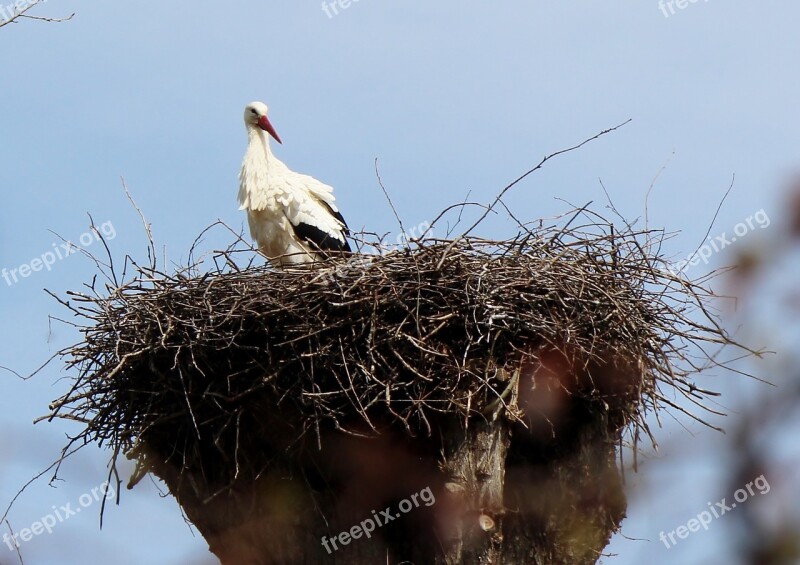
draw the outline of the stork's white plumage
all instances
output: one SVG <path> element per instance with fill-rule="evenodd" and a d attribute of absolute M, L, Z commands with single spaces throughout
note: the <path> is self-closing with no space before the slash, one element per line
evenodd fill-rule
<path fill-rule="evenodd" d="M 309 176 L 292 171 L 271 153 L 269 136 L 282 143 L 267 116 L 268 108 L 263 102 L 252 102 L 246 106 L 244 116 L 249 142 L 241 168 L 238 198 L 241 210 L 246 210 L 251 235 L 260 249 L 276 267 L 313 262 L 317 257 L 325 256 L 330 252 L 350 252 L 346 237 L 349 233 L 345 221 L 334 203 L 333 188 Z"/>

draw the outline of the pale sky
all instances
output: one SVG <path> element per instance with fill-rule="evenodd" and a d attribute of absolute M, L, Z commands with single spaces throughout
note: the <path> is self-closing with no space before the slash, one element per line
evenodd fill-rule
<path fill-rule="evenodd" d="M 680 232 L 665 249 L 679 260 L 698 247 L 734 172 L 737 180 L 711 234 L 723 233 L 759 210 L 778 216 L 776 193 L 788 174 L 797 170 L 800 86 L 797 68 L 799 7 L 795 4 L 713 0 L 690 3 L 666 18 L 656 0 L 607 2 L 359 0 L 330 18 L 318 0 L 283 2 L 111 2 L 51 0 L 30 13 L 55 17 L 77 12 L 73 21 L 57 24 L 29 21 L 1 28 L 0 268 L 17 269 L 58 248 L 59 236 L 75 241 L 88 230 L 88 213 L 114 233 L 114 252 L 142 257 L 146 243 L 138 217 L 125 198 L 119 179 L 123 176 L 170 259 L 181 260 L 199 231 L 218 218 L 238 228 L 244 219 L 236 204 L 237 175 L 246 140 L 241 114 L 247 101 L 264 99 L 284 144 L 274 151 L 290 166 L 335 186 L 338 203 L 352 228 L 394 234 L 398 228 L 375 178 L 374 160 L 406 226 L 431 220 L 442 208 L 466 198 L 487 202 L 510 181 L 549 154 L 632 118 L 624 128 L 555 161 L 514 189 L 506 201 L 525 220 L 551 216 L 590 201 L 605 205 L 600 178 L 620 211 L 631 219 L 643 216 L 646 190 L 667 160 L 649 199 L 649 224 Z M 724 495 L 718 482 L 719 461 L 711 448 L 720 436 L 687 421 L 669 422 L 656 435 L 667 446 L 630 482 L 635 488 L 622 534 L 614 539 L 606 564 L 695 562 L 720 557 L 724 544 L 719 523 L 667 550 L 657 539 L 660 530 L 675 528 Z M 175 502 L 147 479 L 107 510 L 102 532 L 93 506 L 21 546 L 26 565 L 113 562 L 117 565 L 196 563 L 208 553 L 203 539 L 185 523 Z M 42 290 L 75 291 L 95 273 L 91 262 L 73 254 L 10 285 L 0 278 L 0 364 L 26 375 L 79 336 L 70 327 L 48 320 L 67 313 Z M 54 460 L 72 427 L 62 422 L 31 424 L 69 386 L 57 361 L 28 382 L 0 372 L 0 502 L 7 502 L 27 480 Z M 109 452 L 90 446 L 65 464 L 57 490 L 39 480 L 20 497 L 8 518 L 17 531 L 103 483 Z M 496 220 L 482 227 L 485 236 L 512 235 L 512 223 Z M 722 252 L 697 268 L 697 276 L 726 261 Z M 16 555 L 0 544 L 0 564 L 15 563 Z M 685 493 L 679 498 L 656 484 L 669 484 Z"/>

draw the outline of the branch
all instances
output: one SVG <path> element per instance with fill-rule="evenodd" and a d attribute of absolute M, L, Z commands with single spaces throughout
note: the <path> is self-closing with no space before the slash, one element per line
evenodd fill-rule
<path fill-rule="evenodd" d="M 483 214 L 469 229 L 465 231 L 462 237 L 467 235 L 485 219 L 508 191 L 527 177 L 541 168 L 546 162 L 555 157 L 576 150 L 593 141 L 626 125 L 633 120 L 629 119 L 624 122 L 616 126 L 607 129 L 589 138 L 578 144 L 568 148 L 560 150 L 546 156 L 534 167 L 526 172 L 502 189 L 491 204 L 488 206 Z"/>
<path fill-rule="evenodd" d="M 20 19 L 28 19 L 56 23 L 68 21 L 74 17 L 75 12 L 66 17 L 60 18 L 51 18 L 38 16 L 28 15 L 27 12 L 39 4 L 46 0 L 28 0 L 27 5 L 17 13 L 15 5 L 8 7 L 0 6 L 0 17 L 4 18 L 0 23 L 0 28 L 12 23 L 16 23 Z M 9 8 L 14 11 L 10 14 L 8 12 Z"/>

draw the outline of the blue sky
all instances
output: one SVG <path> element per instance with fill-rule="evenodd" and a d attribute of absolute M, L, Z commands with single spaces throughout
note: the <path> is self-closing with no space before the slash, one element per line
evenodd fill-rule
<path fill-rule="evenodd" d="M 792 4 L 712 0 L 694 3 L 666 18 L 656 0 L 607 2 L 359 1 L 330 19 L 317 0 L 285 2 L 80 2 L 51 0 L 31 13 L 56 17 L 76 11 L 74 20 L 60 25 L 29 21 L 1 28 L 0 268 L 15 269 L 52 250 L 58 234 L 73 241 L 88 230 L 88 216 L 114 226 L 114 252 L 142 257 L 146 245 L 140 222 L 121 189 L 122 176 L 153 227 L 155 238 L 170 259 L 181 260 L 197 234 L 216 218 L 238 227 L 244 219 L 236 204 L 237 175 L 246 140 L 240 113 L 249 100 L 264 99 L 284 144 L 275 150 L 288 165 L 334 185 L 339 204 L 352 228 L 396 234 L 398 227 L 375 179 L 374 160 L 406 226 L 429 221 L 444 207 L 467 196 L 483 202 L 546 155 L 631 118 L 626 127 L 552 163 L 515 188 L 506 200 L 518 216 L 531 220 L 564 212 L 570 204 L 605 203 L 600 178 L 621 212 L 632 218 L 643 216 L 646 190 L 667 160 L 650 198 L 649 223 L 681 233 L 667 243 L 667 253 L 681 259 L 697 247 L 734 172 L 737 180 L 711 234 L 726 231 L 760 209 L 778 217 L 776 191 L 797 165 L 800 83 L 796 69 L 798 7 Z M 172 498 L 161 498 L 155 485 L 146 480 L 106 512 L 103 531 L 90 508 L 23 545 L 25 563 L 86 563 L 86 552 L 117 565 L 195 563 L 206 554 L 204 540 L 187 526 Z M 657 533 L 687 520 L 720 495 L 715 477 L 721 462 L 708 453 L 717 435 L 684 421 L 695 437 L 669 419 L 658 438 L 684 446 L 655 454 L 631 486 L 667 481 L 695 486 L 696 497 L 679 501 L 651 488 L 636 489 L 623 533 L 645 541 L 614 540 L 610 563 L 637 563 L 644 555 L 653 563 L 696 562 L 716 554 L 722 541 L 714 531 L 695 535 L 670 551 L 658 546 Z M 75 254 L 10 286 L 0 279 L 0 364 L 26 375 L 78 335 L 68 327 L 48 320 L 66 314 L 43 290 L 77 289 L 94 274 L 92 263 Z M 57 362 L 28 382 L 0 372 L 0 500 L 7 501 L 25 481 L 55 458 L 71 427 L 63 423 L 31 424 L 67 386 Z M 37 482 L 17 502 L 9 518 L 18 530 L 102 483 L 108 452 L 90 446 L 66 464 L 57 490 Z M 484 225 L 482 236 L 510 236 L 514 226 L 499 219 Z M 13 563 L 13 554 L 0 544 L 0 563 Z"/>

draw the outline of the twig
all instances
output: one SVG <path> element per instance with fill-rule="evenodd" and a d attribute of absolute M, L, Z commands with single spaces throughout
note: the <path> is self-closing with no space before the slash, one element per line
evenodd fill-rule
<path fill-rule="evenodd" d="M 45 0 L 29 0 L 28 5 L 18 12 L 16 12 L 9 18 L 4 21 L 0 22 L 0 28 L 12 23 L 16 23 L 20 19 L 28 19 L 56 23 L 65 22 L 70 20 L 74 17 L 75 13 L 63 18 L 51 18 L 28 15 L 27 12 L 44 1 Z M 12 4 L 11 8 L 16 11 L 16 9 Z"/>
<path fill-rule="evenodd" d="M 516 185 L 527 177 L 541 168 L 546 162 L 555 157 L 578 149 L 602 136 L 617 130 L 629 123 L 633 119 L 629 119 L 618 125 L 602 131 L 578 144 L 568 148 L 557 151 L 546 156 L 535 166 L 504 187 L 489 206 L 482 216 L 468 229 L 464 232 L 463 236 L 467 235 L 483 221 L 507 192 Z"/>

